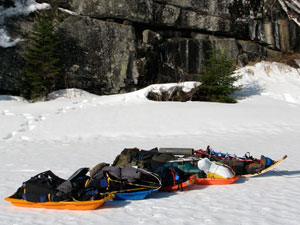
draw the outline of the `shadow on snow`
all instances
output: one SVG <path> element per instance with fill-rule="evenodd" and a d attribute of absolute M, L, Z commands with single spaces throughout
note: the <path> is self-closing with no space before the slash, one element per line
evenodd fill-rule
<path fill-rule="evenodd" d="M 273 170 L 269 171 L 265 173 L 258 176 L 259 177 L 275 177 L 273 176 L 292 178 L 300 178 L 300 170 L 291 171 L 285 170 Z"/>
<path fill-rule="evenodd" d="M 257 95 L 259 95 L 263 92 L 264 88 L 259 85 L 256 81 L 249 84 L 245 85 L 242 86 L 242 90 L 236 92 L 234 95 L 235 98 L 240 100 L 249 97 Z"/>

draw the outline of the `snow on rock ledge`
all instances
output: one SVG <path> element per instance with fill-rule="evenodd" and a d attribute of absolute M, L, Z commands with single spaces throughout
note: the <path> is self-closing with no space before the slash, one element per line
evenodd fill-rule
<path fill-rule="evenodd" d="M 7 33 L 4 24 L 3 26 L 4 20 L 5 18 L 20 15 L 25 15 L 38 10 L 46 9 L 50 7 L 50 5 L 46 3 L 42 3 L 42 4 L 38 3 L 34 0 L 28 0 L 24 3 L 21 2 L 23 1 L 16 0 L 14 1 L 15 7 L 6 8 L 0 7 L 0 47 L 6 48 L 15 46 L 20 40 L 21 39 L 12 40 Z"/>
<path fill-rule="evenodd" d="M 6 30 L 2 28 L 0 28 L 0 47 L 6 48 L 11 47 L 16 45 L 20 40 L 19 38 L 15 40 L 11 40 L 11 39 L 6 32 Z"/>
<path fill-rule="evenodd" d="M 149 100 L 162 101 L 179 101 L 183 102 L 191 100 L 193 96 L 196 92 L 198 89 L 199 84 L 200 86 L 200 82 L 185 82 L 181 83 L 173 83 L 169 84 L 153 85 L 149 86 L 147 91 L 146 96 Z"/>

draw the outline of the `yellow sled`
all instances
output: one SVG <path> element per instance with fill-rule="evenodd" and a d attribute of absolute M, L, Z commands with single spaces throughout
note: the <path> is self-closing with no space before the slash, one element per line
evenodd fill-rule
<path fill-rule="evenodd" d="M 287 158 L 287 155 L 286 155 L 280 159 L 268 167 L 256 173 L 252 174 L 238 175 L 241 177 L 245 177 L 243 178 L 257 176 L 265 173 L 273 168 L 279 164 Z"/>
<path fill-rule="evenodd" d="M 55 209 L 79 210 L 91 210 L 96 209 L 103 205 L 106 201 L 111 200 L 114 198 L 114 194 L 109 194 L 109 195 L 100 200 L 82 201 L 70 201 L 50 202 L 31 202 L 21 199 L 17 199 L 12 196 L 5 198 L 5 200 L 11 202 L 12 205 L 22 207 L 38 208 Z"/>

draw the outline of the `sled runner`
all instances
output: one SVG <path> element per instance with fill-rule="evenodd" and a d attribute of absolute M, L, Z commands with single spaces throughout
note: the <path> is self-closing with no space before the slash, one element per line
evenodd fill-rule
<path fill-rule="evenodd" d="M 38 208 L 55 209 L 79 210 L 91 210 L 96 209 L 103 205 L 106 201 L 111 200 L 115 197 L 111 194 L 99 200 L 81 201 L 70 201 L 50 202 L 31 202 L 21 199 L 17 199 L 12 196 L 5 198 L 5 200 L 10 202 L 12 205 L 22 207 Z"/>
<path fill-rule="evenodd" d="M 193 174 L 195 175 L 190 176 L 187 180 L 181 183 L 170 186 L 166 186 L 161 188 L 160 190 L 163 191 L 171 191 L 184 190 L 182 189 L 188 186 L 192 185 L 196 182 L 198 178 L 197 174 Z"/>
<path fill-rule="evenodd" d="M 244 177 L 244 178 L 257 176 L 263 174 L 267 172 L 278 165 L 279 164 L 287 158 L 287 155 L 284 156 L 280 159 L 264 169 L 256 173 L 250 174 L 239 175 L 241 176 L 239 177 Z"/>
<path fill-rule="evenodd" d="M 231 184 L 235 182 L 235 181 L 240 177 L 236 176 L 232 178 L 221 179 L 211 178 L 198 178 L 196 182 L 196 184 L 201 185 L 222 185 Z"/>

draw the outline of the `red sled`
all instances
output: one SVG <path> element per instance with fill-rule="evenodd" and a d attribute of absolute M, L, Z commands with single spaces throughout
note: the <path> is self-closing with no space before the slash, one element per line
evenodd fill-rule
<path fill-rule="evenodd" d="M 201 185 L 222 185 L 231 184 L 235 182 L 239 177 L 237 176 L 235 176 L 232 178 L 219 179 L 213 178 L 198 178 L 196 182 L 196 184 Z"/>
<path fill-rule="evenodd" d="M 191 176 L 184 182 L 170 186 L 163 187 L 159 190 L 164 191 L 172 191 L 183 190 L 183 188 L 187 187 L 194 184 L 197 180 L 198 178 L 197 174 L 195 174 Z"/>

